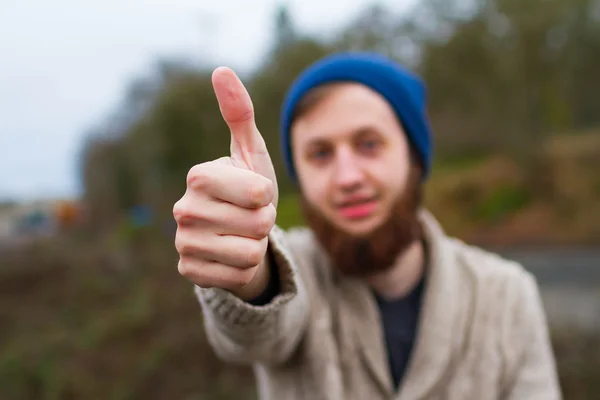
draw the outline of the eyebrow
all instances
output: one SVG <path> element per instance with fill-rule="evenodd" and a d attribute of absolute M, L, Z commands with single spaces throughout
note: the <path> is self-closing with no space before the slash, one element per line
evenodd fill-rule
<path fill-rule="evenodd" d="M 370 125 L 365 125 L 354 131 L 349 135 L 353 139 L 360 138 L 369 135 L 375 135 L 379 133 L 376 128 Z M 317 146 L 330 145 L 332 141 L 321 137 L 317 137 L 308 140 L 306 144 L 306 148 L 314 147 Z"/>
<path fill-rule="evenodd" d="M 380 135 L 378 131 L 375 127 L 368 125 L 370 126 L 366 126 L 362 127 L 355 131 L 355 133 L 351 136 L 358 138 L 365 136 L 372 135 Z"/>
<path fill-rule="evenodd" d="M 305 146 L 304 146 L 306 150 L 311 150 L 309 149 L 316 148 L 331 145 L 331 141 L 325 139 L 319 138 L 314 138 L 316 139 L 311 139 L 307 142 Z"/>

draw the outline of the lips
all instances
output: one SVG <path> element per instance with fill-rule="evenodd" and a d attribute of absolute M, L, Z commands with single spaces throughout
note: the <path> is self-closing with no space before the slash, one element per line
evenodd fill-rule
<path fill-rule="evenodd" d="M 372 214 L 375 210 L 377 206 L 377 199 L 373 197 L 354 197 L 356 198 L 348 199 L 341 204 L 340 204 L 338 208 L 340 213 L 344 218 L 353 220 L 366 218 Z"/>

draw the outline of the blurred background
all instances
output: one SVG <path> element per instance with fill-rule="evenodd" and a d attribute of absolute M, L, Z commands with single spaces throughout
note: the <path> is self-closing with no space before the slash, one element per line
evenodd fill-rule
<path fill-rule="evenodd" d="M 280 178 L 282 198 L 277 221 L 283 228 L 303 223 L 280 157 L 277 126 L 280 104 L 289 83 L 307 65 L 323 55 L 341 49 L 371 49 L 389 55 L 421 75 L 428 85 L 431 117 L 436 143 L 436 163 L 425 201 L 450 234 L 518 260 L 538 277 L 547 311 L 563 389 L 567 399 L 600 399 L 600 221 L 600 0 L 480 0 L 366 1 L 334 0 L 106 1 L 101 2 L 6 0 L 0 6 L 0 399 L 255 399 L 251 370 L 224 364 L 217 359 L 206 343 L 199 306 L 188 283 L 177 274 L 172 206 L 184 194 L 186 173 L 192 165 L 228 154 L 230 138 L 213 93 L 209 75 L 218 64 L 232 67 L 242 78 L 254 100 L 258 125 L 267 141 Z"/>

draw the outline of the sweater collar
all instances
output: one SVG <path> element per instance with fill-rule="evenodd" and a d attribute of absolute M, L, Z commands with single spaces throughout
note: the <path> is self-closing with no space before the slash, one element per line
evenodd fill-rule
<path fill-rule="evenodd" d="M 411 359 L 399 391 L 396 395 L 397 400 L 424 398 L 441 382 L 450 362 L 453 345 L 460 334 L 458 323 L 460 283 L 454 270 L 456 262 L 454 253 L 444 232 L 434 217 L 427 210 L 421 210 L 419 216 L 423 224 L 424 238 L 428 248 L 428 266 L 416 339 Z M 388 365 L 385 339 L 377 304 L 371 289 L 361 281 L 341 278 L 337 281 L 341 289 L 340 294 L 343 298 L 340 318 L 346 321 L 343 325 L 350 328 L 352 335 L 351 344 L 361 357 L 365 365 L 384 394 L 388 397 L 393 396 L 395 391 Z"/>
<path fill-rule="evenodd" d="M 456 272 L 456 255 L 450 241 L 434 216 L 424 209 L 420 214 L 423 225 L 425 239 L 429 247 L 429 267 L 415 346 L 403 383 L 397 398 L 398 400 L 422 398 L 428 398 L 432 390 L 443 381 L 443 377 L 449 366 L 454 345 L 462 334 L 459 327 L 460 299 L 461 283 Z"/>

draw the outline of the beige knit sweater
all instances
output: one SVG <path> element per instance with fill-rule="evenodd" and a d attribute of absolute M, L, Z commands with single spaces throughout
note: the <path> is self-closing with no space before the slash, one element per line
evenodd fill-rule
<path fill-rule="evenodd" d="M 364 399 L 374 400 L 383 399 L 406 400 L 426 399 L 463 400 L 468 399 L 553 400 L 561 397 L 546 321 L 535 279 L 519 265 L 446 236 L 432 215 L 423 210 L 422 215 L 431 258 L 415 348 L 401 387 L 393 388 L 387 361 L 384 338 L 376 304 L 368 288 L 362 282 L 338 276 L 332 272 L 326 257 L 309 230 L 302 228 L 284 232 L 276 227 L 271 233 L 270 243 L 282 281 L 282 293 L 266 306 L 251 306 L 223 290 L 195 288 L 204 314 L 205 328 L 211 345 L 221 358 L 231 362 L 252 364 L 256 374 L 260 398 L 277 400 Z"/>

